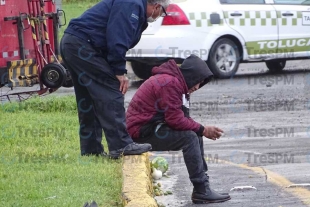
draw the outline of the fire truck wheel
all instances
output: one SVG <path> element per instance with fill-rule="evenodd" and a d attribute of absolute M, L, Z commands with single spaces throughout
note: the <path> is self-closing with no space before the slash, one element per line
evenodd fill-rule
<path fill-rule="evenodd" d="M 66 70 L 63 66 L 57 63 L 48 63 L 50 64 L 45 65 L 42 70 L 41 75 L 40 77 L 42 82 L 46 87 L 51 88 L 59 88 L 63 85 L 66 80 L 67 75 Z"/>

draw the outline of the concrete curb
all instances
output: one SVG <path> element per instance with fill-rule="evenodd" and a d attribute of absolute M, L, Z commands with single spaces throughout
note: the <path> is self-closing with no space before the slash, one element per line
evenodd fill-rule
<path fill-rule="evenodd" d="M 123 170 L 122 168 L 123 175 L 123 179 L 122 196 L 123 206 L 130 207 L 158 207 L 158 206 L 153 196 L 153 187 L 149 158 L 149 153 L 145 153 L 141 155 L 124 156 L 123 161 Z"/>

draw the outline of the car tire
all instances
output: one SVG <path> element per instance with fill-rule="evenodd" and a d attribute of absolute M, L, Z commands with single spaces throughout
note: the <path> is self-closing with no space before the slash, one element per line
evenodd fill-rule
<path fill-rule="evenodd" d="M 271 73 L 276 73 L 280 72 L 284 69 L 286 64 L 286 60 L 270 60 L 272 61 L 267 61 L 265 62 L 267 67 Z"/>
<path fill-rule="evenodd" d="M 148 64 L 136 61 L 132 61 L 131 63 L 132 69 L 136 76 L 140 78 L 140 79 L 144 79 L 144 80 L 149 78 L 150 76 L 151 78 L 152 72 L 153 67 L 158 66 L 160 65 L 150 64 Z"/>
<path fill-rule="evenodd" d="M 233 41 L 227 38 L 224 38 L 217 40 L 213 45 L 210 51 L 209 57 L 207 63 L 216 78 L 222 78 L 224 79 L 233 77 L 236 73 L 238 69 L 240 62 L 240 55 L 239 50 L 237 44 Z"/>

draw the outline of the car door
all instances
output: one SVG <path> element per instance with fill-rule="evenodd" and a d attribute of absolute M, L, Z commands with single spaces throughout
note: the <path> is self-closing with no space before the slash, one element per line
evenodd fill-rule
<path fill-rule="evenodd" d="M 279 38 L 278 47 L 279 53 L 283 53 L 287 58 L 302 57 L 309 57 L 310 53 L 310 0 L 273 0 L 275 9 L 277 12 L 277 16 L 279 24 Z"/>
<path fill-rule="evenodd" d="M 265 0 L 220 0 L 223 10 L 226 23 L 233 29 L 242 35 L 246 43 L 246 49 L 250 59 L 264 59 L 275 55 L 277 48 L 278 37 L 277 16 L 276 12 L 273 6 L 269 4 L 266 4 Z"/>

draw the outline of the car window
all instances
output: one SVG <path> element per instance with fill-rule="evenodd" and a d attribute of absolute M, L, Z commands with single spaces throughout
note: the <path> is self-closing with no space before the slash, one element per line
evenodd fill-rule
<path fill-rule="evenodd" d="M 274 4 L 279 4 L 294 5 L 310 5 L 310 0 L 274 0 Z"/>
<path fill-rule="evenodd" d="M 265 4 L 265 0 L 221 0 L 219 1 L 223 4 Z"/>

